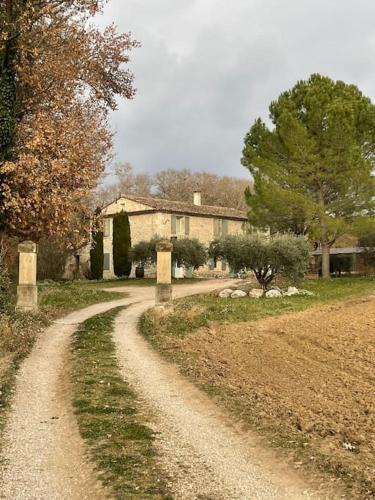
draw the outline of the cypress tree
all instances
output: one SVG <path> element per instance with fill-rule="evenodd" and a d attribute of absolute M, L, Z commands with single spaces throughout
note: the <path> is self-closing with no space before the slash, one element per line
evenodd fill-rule
<path fill-rule="evenodd" d="M 113 258 L 114 272 L 117 277 L 129 277 L 131 270 L 131 261 L 129 253 L 131 246 L 131 241 L 130 226 L 128 216 L 126 212 L 122 211 L 113 217 Z"/>
<path fill-rule="evenodd" d="M 103 232 L 99 231 L 97 232 L 93 232 L 92 237 L 92 244 L 90 252 L 90 271 L 91 279 L 99 280 L 103 279 L 103 267 L 104 263 L 103 244 Z"/>

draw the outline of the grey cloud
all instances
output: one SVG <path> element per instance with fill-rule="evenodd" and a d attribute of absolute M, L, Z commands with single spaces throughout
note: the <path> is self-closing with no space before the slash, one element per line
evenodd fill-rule
<path fill-rule="evenodd" d="M 375 96 L 374 62 L 375 48 L 375 32 L 373 28 L 375 5 L 372 0 L 345 1 L 341 0 L 203 0 L 111 0 L 100 23 L 115 22 L 121 31 L 132 31 L 143 47 L 133 52 L 131 67 L 135 74 L 138 92 L 134 101 L 119 102 L 119 109 L 111 118 L 116 135 L 115 150 L 118 161 L 130 161 L 138 171 L 154 172 L 163 168 L 188 168 L 238 176 L 248 176 L 240 164 L 243 137 L 257 115 L 267 119 L 269 102 L 298 80 L 317 72 L 357 84 L 370 98 Z"/>

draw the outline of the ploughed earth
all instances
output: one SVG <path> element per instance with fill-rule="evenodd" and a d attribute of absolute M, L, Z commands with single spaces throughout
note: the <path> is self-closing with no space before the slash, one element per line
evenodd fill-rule
<path fill-rule="evenodd" d="M 156 342 L 163 351 L 173 355 L 185 372 L 214 395 L 244 422 L 260 432 L 272 446 L 284 449 L 284 454 L 296 467 L 322 473 L 322 480 L 335 481 L 350 488 L 350 498 L 375 498 L 375 296 L 338 304 L 315 307 L 300 313 L 293 313 L 252 322 L 229 324 L 212 323 L 209 328 L 202 328 L 183 337 L 165 335 L 159 330 Z"/>

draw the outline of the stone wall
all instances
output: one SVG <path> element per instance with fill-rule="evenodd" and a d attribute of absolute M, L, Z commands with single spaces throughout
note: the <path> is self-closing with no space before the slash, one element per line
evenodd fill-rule
<path fill-rule="evenodd" d="M 168 239 L 172 236 L 171 231 L 171 214 L 151 212 L 147 214 L 134 215 L 128 213 L 130 225 L 132 246 L 142 241 L 149 241 L 156 235 Z M 214 228 L 214 218 L 201 216 L 190 216 L 190 231 L 189 238 L 196 238 L 207 247 L 215 239 Z M 110 278 L 114 276 L 113 269 L 112 242 L 113 226 L 111 217 L 107 217 L 111 220 L 110 227 L 110 236 L 105 236 L 103 242 L 104 250 L 104 254 L 109 254 L 110 269 L 104 272 L 104 278 Z M 228 234 L 238 234 L 243 232 L 243 221 L 228 220 Z M 228 270 L 222 268 L 222 263 L 218 262 L 214 270 L 209 271 L 211 274 L 215 275 L 219 272 L 227 274 Z M 209 272 L 208 266 L 204 266 L 201 271 L 206 273 Z M 111 213 L 115 210 L 111 204 Z M 186 235 L 182 234 L 178 236 L 182 238 Z M 129 203 L 136 203 L 130 201 L 129 199 Z"/>

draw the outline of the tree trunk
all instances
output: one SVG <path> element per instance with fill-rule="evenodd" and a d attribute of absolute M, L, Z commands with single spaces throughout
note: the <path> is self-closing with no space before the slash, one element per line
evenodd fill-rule
<path fill-rule="evenodd" d="M 330 276 L 330 247 L 329 243 L 322 243 L 321 247 L 322 249 L 322 278 L 326 279 L 328 278 L 329 280 Z"/>

